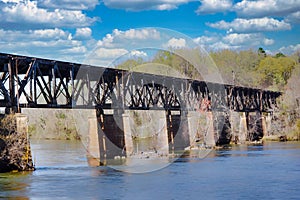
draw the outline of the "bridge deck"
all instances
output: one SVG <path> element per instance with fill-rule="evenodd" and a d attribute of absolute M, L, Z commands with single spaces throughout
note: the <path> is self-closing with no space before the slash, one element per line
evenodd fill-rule
<path fill-rule="evenodd" d="M 256 88 L 245 87 L 226 84 L 172 77 L 100 67 L 84 65 L 80 64 L 39 58 L 0 53 L 0 107 L 5 107 L 14 112 L 18 112 L 23 107 L 48 108 L 87 108 L 110 109 L 143 109 L 186 110 L 232 110 L 244 112 L 252 112 L 256 111 L 269 112 L 273 110 L 276 106 L 276 100 L 281 94 L 280 92 L 264 90 Z"/>

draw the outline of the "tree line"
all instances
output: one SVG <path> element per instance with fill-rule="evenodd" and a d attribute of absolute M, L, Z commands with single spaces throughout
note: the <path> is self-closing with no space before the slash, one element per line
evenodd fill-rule
<path fill-rule="evenodd" d="M 290 134 L 293 138 L 296 134 L 298 139 L 300 139 L 300 76 L 300 50 L 290 55 L 285 55 L 280 52 L 274 55 L 269 54 L 261 47 L 256 50 L 251 49 L 239 51 L 225 49 L 220 51 L 213 51 L 206 54 L 202 54 L 198 50 L 192 49 L 177 49 L 170 51 L 159 50 L 149 59 L 138 58 L 132 57 L 118 64 L 117 68 L 121 69 L 137 71 L 162 75 L 178 76 L 179 74 L 187 78 L 204 80 L 203 73 L 212 74 L 217 71 L 209 69 L 213 62 L 222 78 L 224 83 L 265 89 L 279 91 L 283 92 L 279 105 L 279 110 L 274 117 L 276 130 L 274 130 L 274 134 L 281 134 L 285 133 Z M 201 63 L 208 66 L 207 69 L 202 68 L 205 72 L 199 73 L 194 65 Z M 171 73 L 169 68 L 167 71 L 163 70 L 169 67 L 178 73 Z M 207 57 L 210 57 L 211 63 Z"/>

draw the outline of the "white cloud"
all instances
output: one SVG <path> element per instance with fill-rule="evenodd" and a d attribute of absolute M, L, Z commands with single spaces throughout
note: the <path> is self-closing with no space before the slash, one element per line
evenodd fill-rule
<path fill-rule="evenodd" d="M 115 59 L 119 57 L 128 53 L 129 52 L 125 49 L 120 48 L 114 49 L 112 49 L 100 48 L 96 50 L 96 54 L 98 58 L 107 59 L 111 59 L 109 58 Z"/>
<path fill-rule="evenodd" d="M 92 34 L 92 30 L 90 28 L 86 27 L 84 28 L 77 28 L 76 31 L 74 38 L 75 39 L 79 40 L 83 40 L 90 39 Z"/>
<path fill-rule="evenodd" d="M 117 29 L 116 28 L 113 32 L 113 34 L 117 36 L 117 37 L 121 37 L 125 39 L 136 39 L 143 40 L 152 38 L 153 39 L 159 39 L 160 37 L 160 33 L 155 29 L 130 29 L 126 31 L 121 31 Z"/>
<path fill-rule="evenodd" d="M 182 38 L 177 38 L 179 39 L 175 38 L 171 38 L 167 43 L 166 45 L 163 45 L 169 48 L 176 49 L 182 48 L 186 47 L 186 40 Z"/>
<path fill-rule="evenodd" d="M 102 48 L 98 48 L 91 52 L 89 52 L 89 54 L 83 62 L 86 64 L 98 66 L 110 67 L 114 67 L 114 61 L 115 61 L 123 56 L 128 54 L 129 52 L 129 51 L 123 48 L 104 48 L 100 47 Z"/>
<path fill-rule="evenodd" d="M 61 53 L 71 55 L 78 54 L 82 54 L 82 55 L 87 52 L 87 48 L 84 46 L 74 46 L 76 47 L 72 47 L 67 49 L 60 50 Z"/>
<path fill-rule="evenodd" d="M 147 48 L 156 42 L 160 42 L 161 36 L 160 32 L 153 28 L 146 28 L 142 29 L 131 29 L 123 31 L 118 29 L 113 30 L 112 33 L 106 34 L 107 35 L 97 42 L 95 49 L 91 52 L 89 57 L 86 62 L 90 64 L 105 66 L 110 66 L 114 60 L 124 55 L 134 57 L 147 57 L 147 53 L 141 50 L 135 50 L 138 49 Z"/>
<path fill-rule="evenodd" d="M 259 45 L 259 41 L 258 43 L 257 38 L 259 38 L 259 34 L 242 34 L 232 33 L 234 34 L 229 34 L 224 37 L 223 40 L 229 44 L 234 45 L 241 45 L 249 43 L 249 41 L 255 41 L 256 45 Z"/>
<path fill-rule="evenodd" d="M 210 50 L 218 51 L 221 50 L 226 49 L 230 49 L 234 50 L 239 49 L 242 47 L 237 45 L 235 46 L 236 45 L 231 45 L 227 43 L 220 41 L 218 42 L 217 42 L 208 46 L 207 48 Z"/>
<path fill-rule="evenodd" d="M 263 34 L 259 33 L 252 33 L 244 34 L 232 33 L 224 36 L 219 35 L 209 36 L 202 36 L 194 39 L 195 42 L 200 45 L 205 49 L 209 51 L 213 50 L 214 51 L 222 50 L 222 49 L 243 50 L 252 48 L 255 49 L 262 45 L 267 46 L 274 44 L 275 41 L 272 39 L 266 38 Z"/>
<path fill-rule="evenodd" d="M 293 13 L 287 16 L 285 19 L 287 22 L 300 24 L 300 11 Z"/>
<path fill-rule="evenodd" d="M 232 33 L 234 34 L 229 34 L 224 37 L 223 36 L 223 41 L 231 45 L 238 45 L 244 47 L 252 47 L 259 46 L 262 44 L 269 46 L 267 45 L 272 45 L 274 42 L 274 40 L 266 38 L 261 34 L 257 33 L 249 34 L 242 34 Z"/>
<path fill-rule="evenodd" d="M 201 4 L 197 10 L 196 13 L 199 14 L 211 14 L 219 12 L 229 11 L 232 7 L 232 0 L 200 0 Z"/>
<path fill-rule="evenodd" d="M 209 44 L 216 43 L 219 39 L 219 37 L 215 36 L 201 36 L 196 38 L 193 40 L 193 41 L 198 44 L 202 45 L 203 44 Z"/>
<path fill-rule="evenodd" d="M 248 17 L 253 17 L 258 18 L 256 17 L 275 16 L 284 16 L 289 14 L 300 10 L 300 1 L 298 0 L 262 0 L 256 1 L 244 0 L 235 4 L 234 9 L 237 13 L 239 16 Z"/>
<path fill-rule="evenodd" d="M 241 33 L 246 32 L 254 32 L 273 31 L 288 30 L 292 29 L 290 24 L 285 22 L 286 21 L 280 21 L 276 19 L 264 17 L 265 18 L 246 19 L 238 18 L 231 22 L 220 21 L 215 23 L 207 23 L 208 26 L 219 29 L 227 30 L 230 32 L 237 32 Z"/>
<path fill-rule="evenodd" d="M 147 57 L 148 56 L 147 53 L 143 51 L 134 50 L 130 52 L 130 55 L 134 57 Z"/>
<path fill-rule="evenodd" d="M 276 42 L 272 39 L 264 38 L 263 43 L 264 45 L 269 46 L 274 44 Z"/>
<path fill-rule="evenodd" d="M 26 1 L 20 1 L 16 3 L 9 3 L 5 4 L 0 7 L 1 12 L 0 13 L 0 19 L 1 17 L 0 25 L 11 28 L 14 27 L 14 28 L 18 27 L 20 29 L 25 29 L 29 27 L 32 28 L 33 26 L 40 27 L 56 28 L 61 27 L 85 27 L 90 25 L 98 19 L 88 17 L 80 11 L 66 10 L 61 9 L 49 10 L 43 8 L 39 8 L 37 2 L 28 0 Z"/>
<path fill-rule="evenodd" d="M 25 31 L 16 31 L 6 30 L 0 29 L 0 39 L 1 37 L 0 48 L 2 52 L 18 54 L 23 54 L 38 57 L 60 60 L 66 60 L 66 57 L 71 58 L 70 62 L 81 62 L 87 50 L 86 44 L 81 41 L 75 40 L 72 39 L 72 35 L 69 32 L 56 28 L 54 29 L 27 30 Z"/>
<path fill-rule="evenodd" d="M 53 29 L 44 29 L 29 31 L 29 33 L 33 34 L 34 38 L 37 39 L 65 39 L 69 38 L 70 33 L 69 33 L 57 28 Z"/>
<path fill-rule="evenodd" d="M 98 0 L 38 0 L 39 5 L 43 6 L 41 7 L 52 8 L 61 8 L 69 10 L 83 10 L 94 9 L 96 5 L 100 4 L 99 3 Z"/>
<path fill-rule="evenodd" d="M 150 0 L 152 1 L 146 0 L 103 0 L 104 3 L 107 7 L 112 8 L 123 9 L 132 11 L 149 10 L 169 10 L 178 8 L 179 5 L 187 3 L 194 0 Z"/>
<path fill-rule="evenodd" d="M 298 51 L 300 51 L 300 44 L 295 44 L 297 45 L 293 45 L 285 46 L 280 48 L 279 51 L 283 53 L 283 54 L 290 55 Z"/>
<path fill-rule="evenodd" d="M 44 29 L 36 30 L 20 31 L 16 31 L 6 30 L 0 29 L 0 34 L 1 42 L 16 42 L 20 41 L 20 42 L 24 41 L 28 41 L 28 42 L 37 40 L 40 41 L 59 40 L 68 40 L 70 33 L 57 28 L 53 29 Z"/>
<path fill-rule="evenodd" d="M 98 46 L 104 47 L 113 48 L 120 46 L 124 47 L 124 46 L 128 47 L 133 46 L 139 46 L 139 49 L 142 45 L 142 43 L 148 43 L 154 40 L 159 40 L 160 38 L 160 32 L 155 29 L 151 28 L 148 28 L 144 29 L 131 29 L 124 31 L 123 31 L 116 29 L 110 34 L 107 34 L 103 39 L 98 42 Z"/>
<path fill-rule="evenodd" d="M 24 0 L 0 0 L 4 3 L 18 3 Z M 0 3 L 1 3 L 1 2 L 0 1 Z"/>

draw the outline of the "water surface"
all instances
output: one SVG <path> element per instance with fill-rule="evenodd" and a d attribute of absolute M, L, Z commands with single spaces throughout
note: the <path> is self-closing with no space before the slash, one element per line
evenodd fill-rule
<path fill-rule="evenodd" d="M 12 173 L 0 174 L 0 198 L 11 199 L 300 199 L 300 143 L 268 143 L 263 145 L 249 146 L 234 146 L 229 149 L 223 149 L 214 151 L 205 159 L 186 157 L 178 160 L 164 169 L 150 173 L 140 174 L 130 174 L 105 167 L 92 168 L 88 166 L 85 155 L 86 153 L 80 142 L 52 141 L 32 141 L 32 148 L 37 170 L 29 173 Z"/>

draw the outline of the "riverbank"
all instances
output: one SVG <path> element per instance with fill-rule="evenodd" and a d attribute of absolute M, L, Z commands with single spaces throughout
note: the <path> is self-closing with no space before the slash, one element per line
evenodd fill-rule
<path fill-rule="evenodd" d="M 21 127 L 17 128 L 17 120 L 15 115 L 9 115 L 5 116 L 1 116 L 0 123 L 0 173 L 14 171 L 32 171 L 35 169 L 33 165 L 31 153 L 30 144 L 28 136 L 27 131 L 21 131 Z"/>

